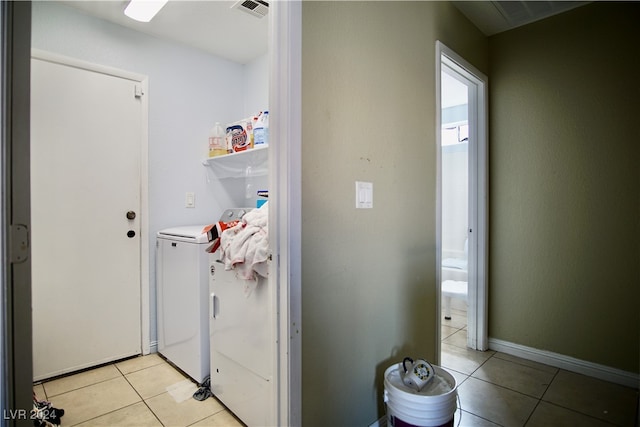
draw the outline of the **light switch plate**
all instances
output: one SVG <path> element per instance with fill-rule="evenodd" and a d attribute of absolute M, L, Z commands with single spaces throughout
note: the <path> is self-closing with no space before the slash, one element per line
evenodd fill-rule
<path fill-rule="evenodd" d="M 195 206 L 195 193 L 191 192 L 187 192 L 186 194 L 185 207 L 190 208 L 194 208 Z"/>
<path fill-rule="evenodd" d="M 373 184 L 370 182 L 364 182 L 356 181 L 356 208 L 361 209 L 369 209 L 373 207 Z"/>

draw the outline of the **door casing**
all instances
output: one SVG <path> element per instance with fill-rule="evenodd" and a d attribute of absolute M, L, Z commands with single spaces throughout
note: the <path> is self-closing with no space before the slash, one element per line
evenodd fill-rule
<path fill-rule="evenodd" d="M 270 101 L 271 109 L 279 114 L 272 115 L 270 131 L 273 139 L 280 141 L 280 150 L 270 150 L 270 164 L 280 166 L 271 168 L 270 177 L 272 184 L 282 196 L 273 198 L 270 219 L 274 236 L 273 251 L 278 261 L 273 263 L 278 279 L 278 332 L 278 380 L 273 383 L 277 388 L 279 425 L 301 425 L 301 266 L 300 262 L 301 210 L 301 114 L 301 29 L 302 3 L 298 0 L 288 2 L 275 2 L 269 15 L 271 31 Z M 31 322 L 19 322 L 14 313 L 2 306 L 12 324 L 20 324 L 20 330 L 14 334 L 16 340 L 10 341 L 11 336 L 5 336 L 1 350 L 8 361 L 1 372 L 2 404 L 4 408 L 31 408 L 32 399 L 31 342 Z M 13 81 L 15 98 L 29 99 L 29 63 L 31 8 L 30 2 L 2 2 L 3 54 L 8 51 L 19 60 Z M 28 221 L 29 173 L 28 135 L 16 135 L 12 143 L 28 148 L 16 155 L 27 166 L 13 182 L 26 201 L 26 221 Z M 10 96 L 3 94 L 3 102 L 6 107 L 2 118 L 9 116 L 17 127 L 29 130 L 29 105 L 13 106 Z M 28 313 L 30 309 L 30 280 L 27 273 L 19 278 L 27 283 L 28 295 L 16 295 L 14 311 Z M 143 306 L 143 354 L 149 353 L 148 328 L 144 326 L 148 316 Z M 142 269 L 142 301 L 148 301 L 148 272 Z M 11 81 L 10 64 L 3 63 L 3 74 L 6 81 Z M 148 209 L 148 198 L 145 187 L 142 194 L 142 209 Z M 3 135 L 3 149 L 12 142 L 11 136 Z M 11 275 L 3 284 L 3 290 L 11 288 L 12 279 Z M 3 176 L 3 188 L 10 184 L 6 178 L 11 173 L 5 170 Z M 145 255 L 149 250 L 142 249 L 143 264 L 148 265 Z M 143 168 L 147 171 L 146 156 L 143 156 Z M 10 204 L 3 207 L 4 213 L 11 210 Z M 3 260 L 3 267 L 7 269 L 8 263 Z M 15 15 L 10 10 L 19 9 Z M 3 167 L 12 161 L 6 160 Z M 30 266 L 23 270 L 30 271 Z"/>
<path fill-rule="evenodd" d="M 468 275 L 468 315 L 467 346 L 473 349 L 483 351 L 488 349 L 488 302 L 487 287 L 488 265 L 488 136 L 488 98 L 487 94 L 488 78 L 460 56 L 441 42 L 436 41 L 436 134 L 437 156 L 437 183 L 436 242 L 437 324 L 436 339 L 437 359 L 440 364 L 441 332 L 442 313 L 441 308 L 442 221 L 441 111 L 441 71 L 446 67 L 463 77 L 470 87 L 468 104 L 469 114 L 469 226 L 468 234 L 469 244 Z"/>
<path fill-rule="evenodd" d="M 1 270 L 2 286 L 0 302 L 0 323 L 2 327 L 0 337 L 0 408 L 4 413 L 0 425 L 30 425 L 29 412 L 33 407 L 31 320 L 31 267 L 29 242 L 30 216 L 29 177 L 30 88 L 31 2 L 0 2 L 1 62 L 0 82 L 1 88 L 1 149 L 0 156 L 1 186 L 0 190 L 1 220 L 2 263 Z M 26 238 L 17 242 L 9 236 L 17 225 L 26 228 Z"/>
<path fill-rule="evenodd" d="M 276 299 L 278 350 L 275 358 L 277 378 L 274 382 L 277 413 L 277 425 L 301 426 L 302 365 L 301 282 L 301 167 L 301 103 L 302 1 L 295 0 L 283 2 L 272 2 L 270 6 L 270 79 L 269 83 L 270 133 L 273 142 L 269 149 L 269 183 L 271 190 L 269 220 L 271 250 L 275 258 L 271 265 L 270 278 L 277 283 Z"/>

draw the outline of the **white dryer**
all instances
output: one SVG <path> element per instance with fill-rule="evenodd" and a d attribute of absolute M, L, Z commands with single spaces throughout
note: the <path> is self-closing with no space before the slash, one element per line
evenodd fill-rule
<path fill-rule="evenodd" d="M 274 306 L 275 295 L 272 284 L 268 279 L 260 277 L 257 284 L 249 293 L 245 289 L 246 281 L 238 277 L 235 270 L 225 270 L 225 265 L 220 259 L 220 250 L 210 254 L 210 326 L 211 390 L 215 396 L 248 426 L 258 426 L 275 425 L 275 396 L 273 380 L 275 347 Z M 223 215 L 222 221 L 244 214 L 244 209 L 228 209 Z"/>
<path fill-rule="evenodd" d="M 205 251 L 209 243 L 206 234 L 202 233 L 204 225 L 171 228 L 159 231 L 157 237 L 156 281 L 157 285 L 157 318 L 158 352 L 200 384 L 210 372 L 208 308 L 208 274 L 209 254 Z"/>

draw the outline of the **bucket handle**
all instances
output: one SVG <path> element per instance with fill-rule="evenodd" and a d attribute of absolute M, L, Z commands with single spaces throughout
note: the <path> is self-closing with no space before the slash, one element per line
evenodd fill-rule
<path fill-rule="evenodd" d="M 408 369 L 406 367 L 406 362 L 409 361 L 410 361 L 413 365 L 414 361 L 413 359 L 409 357 L 405 357 L 403 360 L 402 364 L 405 375 L 408 371 Z"/>

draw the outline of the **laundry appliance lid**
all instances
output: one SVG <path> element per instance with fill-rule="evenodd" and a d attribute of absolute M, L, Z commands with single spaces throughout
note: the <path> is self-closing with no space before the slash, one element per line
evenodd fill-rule
<path fill-rule="evenodd" d="M 209 243 L 207 234 L 203 232 L 205 225 L 192 225 L 190 226 L 182 226 L 169 228 L 161 230 L 157 233 L 158 238 L 170 240 L 185 241 L 195 243 Z"/>

